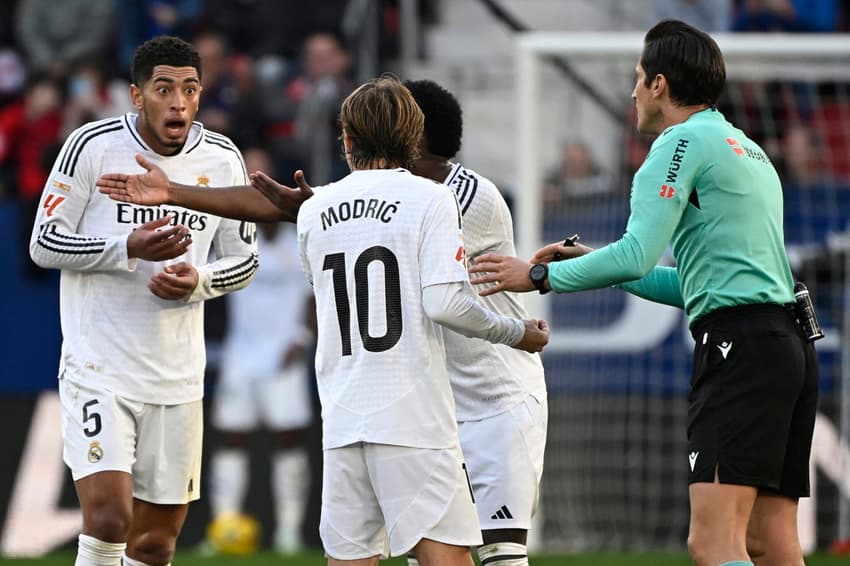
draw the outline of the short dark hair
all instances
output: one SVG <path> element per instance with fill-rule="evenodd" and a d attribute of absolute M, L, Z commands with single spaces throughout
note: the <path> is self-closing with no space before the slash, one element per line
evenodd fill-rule
<path fill-rule="evenodd" d="M 410 92 L 394 74 L 386 73 L 358 87 L 342 102 L 339 120 L 344 132 L 350 139 L 352 145 L 349 158 L 353 167 L 358 169 L 373 168 L 382 160 L 389 166 L 399 166 L 409 169 L 418 156 L 418 145 L 422 136 L 424 120 L 423 114 Z"/>
<path fill-rule="evenodd" d="M 686 106 L 702 104 L 715 105 L 724 87 L 726 76 L 725 65 L 721 51 L 715 41 L 707 34 L 683 22 L 676 20 L 662 20 L 646 33 L 640 63 L 646 73 L 645 86 L 649 86 L 656 75 L 664 75 L 670 88 L 670 96 L 673 102 L 679 105 Z"/>
<path fill-rule="evenodd" d="M 171 36 L 157 36 L 141 44 L 135 51 L 132 64 L 131 74 L 133 83 L 140 87 L 152 77 L 154 66 L 165 65 L 177 67 L 193 67 L 197 70 L 199 80 L 201 76 L 201 60 L 197 51 L 192 45 L 177 37 Z"/>
<path fill-rule="evenodd" d="M 462 112 L 459 102 L 452 93 L 433 81 L 429 80 L 407 80 L 404 84 L 410 91 L 425 116 L 424 131 L 425 146 L 430 153 L 449 159 L 453 158 L 460 151 L 463 129 Z"/>

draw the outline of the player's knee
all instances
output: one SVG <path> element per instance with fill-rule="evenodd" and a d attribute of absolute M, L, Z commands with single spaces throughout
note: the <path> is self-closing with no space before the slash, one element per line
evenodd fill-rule
<path fill-rule="evenodd" d="M 170 563 L 174 556 L 176 544 L 176 536 L 164 530 L 159 529 L 137 534 L 127 542 L 127 554 L 140 563 L 152 566 L 164 566 Z"/>
<path fill-rule="evenodd" d="M 86 513 L 84 529 L 85 533 L 97 539 L 112 542 L 125 542 L 129 532 L 132 519 L 132 509 L 129 505 L 119 501 L 111 501 L 97 506 Z"/>
<path fill-rule="evenodd" d="M 512 542 L 499 542 L 484 545 L 478 548 L 477 552 L 480 560 L 490 566 L 527 566 L 529 565 L 526 545 Z"/>

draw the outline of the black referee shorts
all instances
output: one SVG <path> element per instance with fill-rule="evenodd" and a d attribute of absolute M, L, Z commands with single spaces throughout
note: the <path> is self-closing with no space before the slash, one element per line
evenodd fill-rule
<path fill-rule="evenodd" d="M 753 486 L 792 498 L 809 496 L 809 459 L 818 399 L 818 360 L 813 345 L 807 342 L 789 309 L 775 304 L 755 304 L 718 309 L 698 319 L 691 330 L 696 342 L 688 414 L 688 435 L 689 483 L 714 481 L 716 471 L 721 483 Z"/>

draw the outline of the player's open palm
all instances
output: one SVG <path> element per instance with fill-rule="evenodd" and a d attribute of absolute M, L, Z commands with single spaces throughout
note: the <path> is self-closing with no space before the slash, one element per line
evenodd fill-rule
<path fill-rule="evenodd" d="M 172 218 L 169 214 L 161 218 L 145 223 L 138 227 L 128 236 L 127 243 L 128 257 L 141 259 L 149 261 L 163 261 L 176 258 L 184 254 L 192 242 L 191 235 L 188 229 L 184 225 L 167 226 L 172 222 Z"/>
<path fill-rule="evenodd" d="M 313 195 L 312 187 L 307 182 L 302 170 L 297 170 L 294 175 L 294 179 L 298 188 L 293 188 L 280 184 L 263 172 L 258 171 L 250 174 L 251 185 L 258 190 L 277 207 L 285 212 L 295 211 L 294 214 L 289 214 L 285 220 L 294 222 L 297 217 L 297 212 L 301 204 Z"/>
<path fill-rule="evenodd" d="M 180 300 L 189 297 L 197 286 L 199 279 L 198 271 L 191 265 L 185 262 L 181 262 L 167 267 L 163 271 L 153 276 L 148 285 L 149 290 L 155 295 L 163 299 L 170 300 Z"/>
<path fill-rule="evenodd" d="M 143 205 L 156 205 L 168 202 L 168 189 L 169 179 L 163 170 L 140 154 L 136 154 L 136 161 L 148 172 L 141 174 L 107 173 L 102 175 L 96 182 L 100 192 L 107 195 L 114 200 Z"/>
<path fill-rule="evenodd" d="M 547 322 L 541 319 L 539 320 L 529 319 L 524 321 L 525 327 L 525 333 L 521 341 L 513 347 L 519 349 L 532 353 L 539 352 L 548 344 L 550 334 L 550 328 Z"/>

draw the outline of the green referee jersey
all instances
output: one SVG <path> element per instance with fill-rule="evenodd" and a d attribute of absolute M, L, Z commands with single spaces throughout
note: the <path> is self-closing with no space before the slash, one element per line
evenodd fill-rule
<path fill-rule="evenodd" d="M 655 140 L 646 159 L 633 179 L 630 216 L 624 236 L 619 240 L 579 258 L 550 264 L 549 283 L 556 292 L 570 292 L 616 285 L 644 298 L 684 308 L 691 323 L 717 308 L 752 303 L 790 303 L 793 299 L 793 281 L 784 246 L 782 189 L 777 173 L 761 148 L 728 122 L 718 110 L 706 109 L 690 116 L 685 122 L 669 127 Z M 654 266 L 670 243 L 678 268 Z"/>

